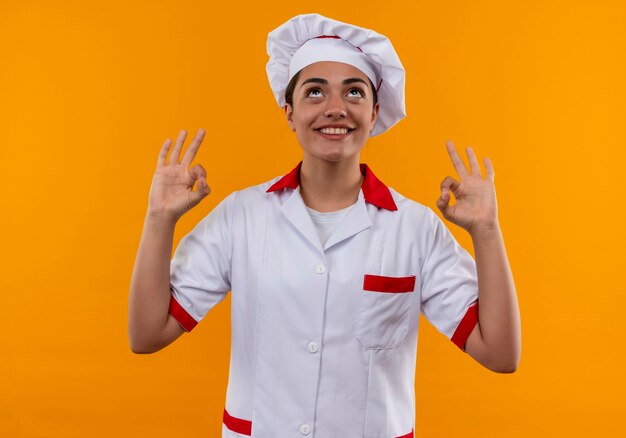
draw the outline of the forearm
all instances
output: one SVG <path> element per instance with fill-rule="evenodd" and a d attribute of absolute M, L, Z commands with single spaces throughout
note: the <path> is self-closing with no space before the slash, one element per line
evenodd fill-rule
<path fill-rule="evenodd" d="M 132 349 L 137 350 L 153 343 L 153 339 L 163 328 L 167 320 L 170 298 L 169 284 L 170 280 L 170 264 L 175 224 L 174 220 L 167 219 L 147 213 L 130 284 L 129 307 L 129 337 Z"/>
<path fill-rule="evenodd" d="M 478 279 L 479 297 L 479 322 L 482 339 L 491 356 L 491 361 L 498 364 L 505 369 L 516 369 L 521 355 L 521 330 L 519 309 L 513 277 L 506 253 L 504 242 L 500 227 L 497 223 L 494 227 L 485 228 L 470 233 L 473 240 Z"/>

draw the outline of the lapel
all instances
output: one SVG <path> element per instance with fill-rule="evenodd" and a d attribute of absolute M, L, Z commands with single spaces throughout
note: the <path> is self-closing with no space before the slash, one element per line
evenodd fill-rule
<path fill-rule="evenodd" d="M 323 249 L 316 229 L 307 210 L 300 193 L 300 181 L 299 174 L 302 163 L 301 161 L 293 170 L 280 179 L 268 189 L 267 193 L 278 191 L 288 188 L 294 191 L 280 208 L 282 212 L 288 220 L 298 231 L 304 237 L 317 249 L 322 253 L 332 246 L 343 241 L 368 228 L 373 224 L 367 210 L 366 202 L 381 208 L 397 212 L 397 207 L 387 186 L 375 176 L 366 164 L 361 163 L 360 168 L 365 177 L 356 204 L 348 213 L 344 219 L 337 227 L 331 235 Z"/>
<path fill-rule="evenodd" d="M 339 243 L 370 227 L 372 224 L 371 219 L 368 213 L 363 194 L 362 188 L 359 193 L 357 202 L 349 211 L 345 218 L 341 221 L 329 237 L 324 247 L 324 251 L 325 251 L 334 245 Z"/>
<path fill-rule="evenodd" d="M 304 203 L 300 193 L 300 187 L 298 186 L 293 191 L 291 195 L 281 207 L 281 211 L 288 220 L 302 236 L 306 238 L 319 252 L 323 253 L 319 236 Z"/>

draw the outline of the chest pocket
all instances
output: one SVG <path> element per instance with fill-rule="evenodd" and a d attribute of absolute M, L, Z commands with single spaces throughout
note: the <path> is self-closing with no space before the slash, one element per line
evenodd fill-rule
<path fill-rule="evenodd" d="M 377 349 L 396 347 L 404 339 L 408 331 L 409 313 L 415 287 L 416 276 L 395 277 L 366 274 L 363 280 L 363 284 L 358 301 L 358 310 L 355 328 L 355 336 L 364 348 Z"/>

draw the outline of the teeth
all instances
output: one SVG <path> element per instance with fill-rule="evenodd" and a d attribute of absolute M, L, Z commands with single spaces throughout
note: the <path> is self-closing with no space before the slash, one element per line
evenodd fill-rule
<path fill-rule="evenodd" d="M 348 129 L 346 128 L 324 128 L 320 129 L 320 131 L 325 134 L 346 134 L 348 131 Z"/>

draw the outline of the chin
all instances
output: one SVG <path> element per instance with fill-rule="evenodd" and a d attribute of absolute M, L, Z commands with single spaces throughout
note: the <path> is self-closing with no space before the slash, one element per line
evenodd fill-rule
<path fill-rule="evenodd" d="M 348 154 L 343 151 L 338 151 L 334 152 L 330 152 L 317 154 L 313 155 L 317 158 L 327 161 L 335 163 L 347 160 L 353 157 L 359 153 L 357 152 L 354 154 Z"/>
<path fill-rule="evenodd" d="M 340 152 L 334 153 L 330 152 L 332 153 L 323 154 L 320 156 L 324 159 L 328 161 L 332 161 L 335 162 L 340 161 L 348 157 L 344 154 Z"/>
<path fill-rule="evenodd" d="M 359 156 L 362 147 L 358 147 L 355 145 L 344 145 L 323 143 L 321 144 L 311 144 L 305 149 L 303 148 L 306 154 L 317 159 L 335 163 L 353 159 Z"/>

